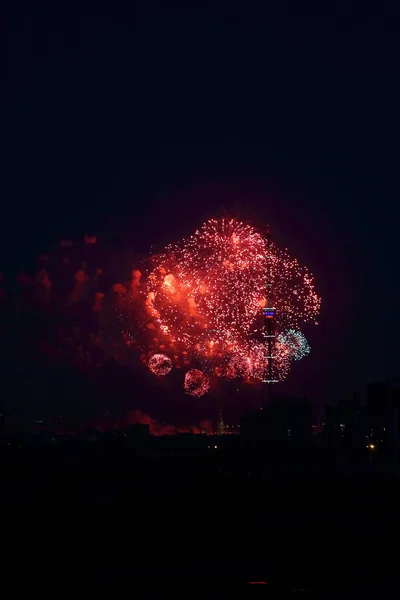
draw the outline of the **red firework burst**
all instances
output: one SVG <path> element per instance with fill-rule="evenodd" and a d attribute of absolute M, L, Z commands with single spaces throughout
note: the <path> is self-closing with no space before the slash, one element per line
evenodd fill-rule
<path fill-rule="evenodd" d="M 172 367 L 172 363 L 171 359 L 167 356 L 163 354 L 155 354 L 149 359 L 148 366 L 151 372 L 157 376 L 165 376 L 171 371 Z"/>
<path fill-rule="evenodd" d="M 184 388 L 186 393 L 193 396 L 200 397 L 207 393 L 209 389 L 209 380 L 207 376 L 201 371 L 197 369 L 191 369 L 186 373 L 184 383 Z"/>
<path fill-rule="evenodd" d="M 209 220 L 193 235 L 178 245 L 168 247 L 164 253 L 152 258 L 153 267 L 147 279 L 146 307 L 161 344 L 169 346 L 173 352 L 187 360 L 200 360 L 203 369 L 229 378 L 250 376 L 261 378 L 264 364 L 265 345 L 257 342 L 257 336 L 260 332 L 258 321 L 266 301 L 267 274 L 266 270 L 267 250 L 265 237 L 254 228 L 234 219 Z M 278 333 L 290 329 L 299 329 L 302 324 L 316 319 L 320 306 L 320 297 L 315 293 L 312 275 L 285 251 L 280 250 L 272 244 L 269 251 L 270 276 L 274 291 L 274 303 L 276 307 L 276 328 Z M 281 380 L 289 370 L 290 360 L 277 343 L 276 376 Z"/>

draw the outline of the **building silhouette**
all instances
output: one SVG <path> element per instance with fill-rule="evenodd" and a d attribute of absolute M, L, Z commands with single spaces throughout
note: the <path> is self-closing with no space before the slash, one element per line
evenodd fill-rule
<path fill-rule="evenodd" d="M 283 398 L 275 401 L 268 406 L 263 408 L 259 413 L 246 412 L 241 420 L 240 432 L 241 438 L 244 442 L 248 442 L 252 444 L 261 444 L 274 441 L 279 442 L 287 441 L 302 442 L 307 442 L 311 440 L 312 434 L 312 408 L 310 402 L 305 398 Z"/>
<path fill-rule="evenodd" d="M 327 445 L 336 452 L 341 454 L 341 460 L 346 460 L 352 462 L 365 462 L 390 463 L 397 462 L 399 453 L 400 380 L 393 380 L 369 383 L 366 389 L 365 402 L 362 404 L 360 394 L 354 394 L 352 399 L 345 401 L 341 401 L 335 406 L 327 407 L 324 428 L 324 437 Z"/>

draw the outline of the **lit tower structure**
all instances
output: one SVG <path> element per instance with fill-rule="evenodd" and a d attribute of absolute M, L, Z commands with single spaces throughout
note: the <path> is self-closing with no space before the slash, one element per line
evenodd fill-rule
<path fill-rule="evenodd" d="M 266 232 L 267 260 L 266 271 L 266 305 L 263 310 L 264 318 L 264 330 L 263 334 L 266 340 L 266 353 L 264 357 L 265 361 L 265 365 L 263 381 L 266 385 L 267 397 L 268 400 L 269 385 L 279 382 L 275 377 L 273 365 L 275 345 L 275 317 L 276 311 L 273 300 L 273 290 L 271 278 L 271 273 L 270 236 L 270 229 L 267 225 Z"/>
<path fill-rule="evenodd" d="M 223 435 L 225 432 L 225 425 L 223 419 L 222 410 L 220 410 L 218 418 L 217 427 L 217 434 L 219 435 Z"/>

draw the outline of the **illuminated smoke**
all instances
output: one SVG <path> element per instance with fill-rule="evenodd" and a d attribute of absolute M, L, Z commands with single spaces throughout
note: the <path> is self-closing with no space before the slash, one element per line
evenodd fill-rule
<path fill-rule="evenodd" d="M 126 287 L 123 284 L 117 283 L 113 285 L 113 291 L 118 294 L 123 295 L 125 295 L 127 292 L 128 291 Z"/>
<path fill-rule="evenodd" d="M 38 283 L 46 289 L 49 293 L 52 287 L 49 274 L 44 268 L 37 271 L 36 275 L 36 279 L 37 283 Z"/>
<path fill-rule="evenodd" d="M 100 312 L 102 309 L 102 302 L 105 295 L 104 293 L 100 292 L 96 292 L 95 295 L 95 297 L 92 309 L 95 312 Z"/>
<path fill-rule="evenodd" d="M 17 274 L 16 279 L 18 284 L 24 287 L 26 287 L 30 285 L 33 281 L 32 277 L 27 274 L 23 272 L 21 272 Z"/>
<path fill-rule="evenodd" d="M 86 235 L 84 237 L 84 241 L 86 245 L 92 245 L 96 244 L 97 241 L 96 236 L 92 236 Z"/>
<path fill-rule="evenodd" d="M 123 423 L 121 423 L 118 427 L 127 425 L 128 424 L 145 424 L 149 425 L 150 433 L 155 436 L 168 435 L 175 435 L 181 433 L 192 433 L 196 434 L 205 433 L 211 436 L 214 432 L 212 423 L 208 421 L 202 421 L 200 424 L 200 428 L 194 425 L 178 427 L 170 424 L 164 424 L 160 423 L 149 415 L 139 410 L 134 411 L 130 411 L 126 416 Z"/>
<path fill-rule="evenodd" d="M 74 278 L 74 286 L 73 290 L 69 296 L 67 302 L 67 306 L 79 301 L 82 299 L 86 283 L 90 280 L 86 272 L 86 264 L 82 262 L 81 268 L 76 271 Z"/>

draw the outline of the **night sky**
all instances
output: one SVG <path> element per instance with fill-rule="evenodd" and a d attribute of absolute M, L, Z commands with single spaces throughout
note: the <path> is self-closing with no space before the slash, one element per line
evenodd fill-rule
<path fill-rule="evenodd" d="M 164 2 L 144 2 L 135 10 L 117 15 L 98 5 L 74 13 L 69 2 L 15 4 L 2 23 L 1 131 L 2 157 L 1 195 L 2 201 L 0 272 L 19 270 L 26 260 L 57 246 L 61 238 L 81 238 L 86 232 L 97 236 L 99 242 L 130 246 L 140 253 L 178 239 L 196 229 L 205 218 L 231 213 L 258 226 L 270 222 L 273 236 L 312 270 L 324 302 L 318 329 L 306 330 L 313 353 L 292 369 L 288 385 L 293 393 L 309 394 L 318 405 L 352 395 L 353 390 L 362 390 L 368 381 L 398 375 L 399 316 L 398 241 L 399 206 L 398 151 L 399 128 L 398 15 L 380 3 L 369 13 L 352 10 L 350 2 L 337 2 L 330 12 L 323 2 L 292 3 L 294 7 L 244 13 L 232 4 L 219 11 L 202 1 L 197 8 L 162 9 Z"/>

